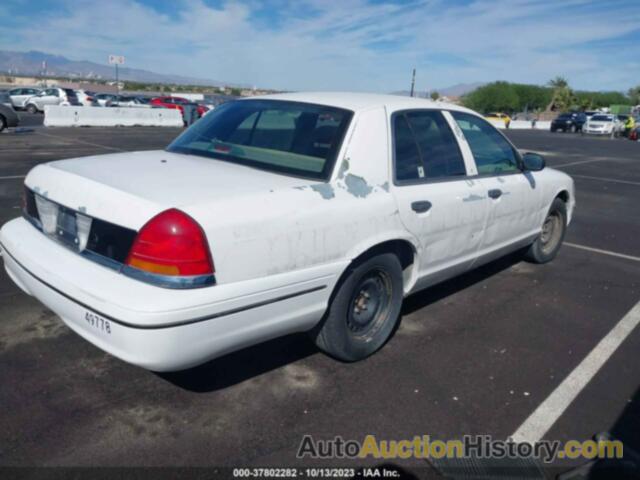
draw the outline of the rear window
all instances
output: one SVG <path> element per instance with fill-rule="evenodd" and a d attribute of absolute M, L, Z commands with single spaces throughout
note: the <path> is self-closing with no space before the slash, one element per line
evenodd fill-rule
<path fill-rule="evenodd" d="M 168 147 L 168 151 L 204 156 L 280 173 L 317 179 L 326 179 L 330 173 L 352 115 L 350 111 L 331 107 L 295 102 L 272 100 L 244 100 L 224 104 L 203 118 L 182 134 Z"/>

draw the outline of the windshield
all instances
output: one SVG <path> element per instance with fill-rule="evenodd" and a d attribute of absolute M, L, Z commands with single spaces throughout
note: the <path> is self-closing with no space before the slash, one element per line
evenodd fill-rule
<path fill-rule="evenodd" d="M 608 122 L 612 121 L 612 118 L 608 116 L 602 115 L 595 115 L 591 117 L 592 122 L 593 121 Z"/>
<path fill-rule="evenodd" d="M 204 117 L 181 135 L 168 147 L 168 151 L 204 156 L 281 173 L 318 179 L 326 179 L 329 175 L 353 112 L 336 108 L 295 102 L 272 100 L 243 100 L 226 103 Z"/>

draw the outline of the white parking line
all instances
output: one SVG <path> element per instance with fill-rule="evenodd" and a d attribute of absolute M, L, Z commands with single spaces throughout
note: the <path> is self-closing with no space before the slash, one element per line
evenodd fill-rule
<path fill-rule="evenodd" d="M 612 161 L 612 159 L 598 158 L 600 159 L 594 159 L 579 161 L 562 164 L 556 165 L 548 165 L 552 168 L 562 168 L 564 167 L 577 165 L 590 163 L 604 161 Z"/>
<path fill-rule="evenodd" d="M 638 182 L 623 180 L 607 178 L 603 178 L 599 177 L 583 175 L 575 174 L 571 174 L 572 177 L 582 178 L 589 179 L 598 180 L 617 183 L 625 184 L 634 185 L 640 186 L 640 182 Z"/>
<path fill-rule="evenodd" d="M 525 421 L 512 436 L 513 441 L 521 443 L 525 442 L 532 443 L 540 441 L 575 399 L 578 395 L 640 322 L 640 301 L 615 325 L 615 326 L 565 379 Z"/>
<path fill-rule="evenodd" d="M 25 175 L 15 175 L 13 176 L 0 176 L 0 180 L 18 179 L 24 178 L 27 176 Z"/>
<path fill-rule="evenodd" d="M 58 136 L 53 135 L 40 132 L 37 132 L 38 135 L 46 136 L 52 138 L 66 140 L 72 142 L 103 148 L 108 150 L 112 150 L 122 152 L 126 151 L 126 150 L 115 147 L 108 146 L 94 143 L 88 142 L 81 140 Z"/>
<path fill-rule="evenodd" d="M 640 257 L 633 256 L 596 248 L 586 246 L 572 243 L 568 242 L 563 242 L 563 245 L 570 247 L 592 252 L 611 256 L 625 259 L 640 262 Z"/>

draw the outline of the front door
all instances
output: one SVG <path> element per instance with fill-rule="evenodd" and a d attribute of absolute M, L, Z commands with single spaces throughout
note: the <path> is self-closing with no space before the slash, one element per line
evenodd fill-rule
<path fill-rule="evenodd" d="M 536 207 L 541 191 L 532 174 L 521 170 L 519 155 L 513 146 L 507 141 L 503 135 L 485 120 L 475 115 L 455 111 L 450 113 L 462 131 L 475 160 L 478 177 L 484 188 L 482 194 L 488 198 L 490 207 L 481 251 L 491 251 L 529 237 L 539 228 L 538 210 Z"/>

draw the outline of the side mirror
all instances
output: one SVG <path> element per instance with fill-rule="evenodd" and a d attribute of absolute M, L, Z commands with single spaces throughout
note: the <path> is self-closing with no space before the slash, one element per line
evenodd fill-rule
<path fill-rule="evenodd" d="M 527 152 L 522 155 L 523 165 L 525 171 L 539 171 L 545 168 L 546 164 L 544 157 L 540 155 L 535 153 Z"/>

